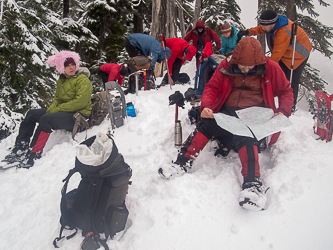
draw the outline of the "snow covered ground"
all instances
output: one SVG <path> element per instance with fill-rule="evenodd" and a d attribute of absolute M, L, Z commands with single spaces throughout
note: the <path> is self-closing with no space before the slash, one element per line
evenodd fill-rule
<path fill-rule="evenodd" d="M 297 113 L 291 116 L 292 126 L 283 131 L 278 143 L 260 154 L 261 172 L 266 185 L 270 187 L 268 194 L 268 207 L 266 211 L 252 212 L 243 209 L 238 205 L 237 198 L 241 189 L 239 180 L 240 162 L 236 153 L 232 151 L 226 159 L 214 157 L 214 142 L 210 142 L 195 162 L 192 172 L 174 180 L 166 181 L 157 174 L 158 168 L 176 159 L 177 150 L 174 146 L 174 126 L 175 106 L 168 106 L 168 97 L 177 90 L 183 93 L 191 86 L 187 84 L 172 87 L 164 86 L 157 90 L 140 91 L 138 96 L 128 94 L 125 102 L 133 102 L 138 113 L 136 117 L 128 117 L 123 126 L 114 130 L 114 137 L 117 147 L 133 170 L 132 182 L 126 201 L 130 214 L 132 225 L 120 241 L 109 240 L 108 244 L 111 250 L 161 250 L 242 249 L 311 250 L 315 249 L 328 250 L 333 249 L 333 240 L 331 236 L 333 229 L 332 163 L 333 159 L 333 142 L 317 141 L 312 129 L 313 121 L 305 103 L 299 104 Z M 53 249 L 52 241 L 59 234 L 60 202 L 60 194 L 63 180 L 74 166 L 75 146 L 85 138 L 85 132 L 77 134 L 76 141 L 71 140 L 71 134 L 63 131 L 53 132 L 46 146 L 43 157 L 30 169 L 13 169 L 0 173 L 0 249 L 15 249 L 40 250 Z M 189 123 L 187 114 L 190 104 L 186 102 L 185 109 L 178 109 L 183 129 L 183 141 L 193 131 L 194 126 Z M 60 243 L 61 249 L 67 250 L 78 249 L 83 237 L 78 233 L 73 239 Z M 0 160 L 8 153 L 7 149 L 12 146 L 17 134 L 13 134 L 0 143 Z M 88 137 L 95 135 L 99 131 L 107 133 L 110 125 L 109 120 L 105 120 L 101 125 L 88 130 Z M 194 61 L 182 67 L 182 72 L 187 72 L 193 79 L 195 67 Z M 77 173 L 70 182 L 69 190 L 77 186 L 81 176 Z"/>

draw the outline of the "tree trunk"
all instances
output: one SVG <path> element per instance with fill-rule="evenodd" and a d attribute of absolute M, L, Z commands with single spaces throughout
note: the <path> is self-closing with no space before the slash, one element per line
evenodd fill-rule
<path fill-rule="evenodd" d="M 181 37 L 184 38 L 186 35 L 185 25 L 184 18 L 184 13 L 182 7 L 182 0 L 178 0 L 178 1 L 181 6 L 178 6 L 178 16 L 180 24 Z"/>
<path fill-rule="evenodd" d="M 296 5 L 294 1 L 287 1 L 287 7 L 286 9 L 290 11 L 287 11 L 287 15 L 286 15 L 291 21 L 295 21 L 297 20 L 297 16 Z"/>
<path fill-rule="evenodd" d="M 266 38 L 265 34 L 261 34 L 257 35 L 257 38 L 261 44 L 262 47 L 264 51 L 265 54 L 266 52 L 266 41 L 265 43 Z M 263 0 L 258 0 L 258 7 L 260 7 L 260 5 L 262 1 Z M 259 26 L 259 22 L 258 20 L 258 24 Z"/>
<path fill-rule="evenodd" d="M 69 17 L 69 0 L 63 0 L 63 18 L 65 18 Z"/>
<path fill-rule="evenodd" d="M 199 19 L 201 10 L 201 0 L 196 0 L 195 3 L 195 7 L 193 21 L 193 27 L 195 27 L 196 23 Z"/>
<path fill-rule="evenodd" d="M 137 7 L 134 7 L 138 14 L 134 13 L 133 22 L 134 24 L 133 33 L 143 33 L 143 19 L 140 15 L 140 13 L 143 13 L 143 5 L 141 0 L 140 3 Z"/>
<path fill-rule="evenodd" d="M 155 0 L 153 1 L 152 2 L 152 18 L 151 33 L 150 35 L 156 39 L 161 42 L 160 34 L 163 34 L 164 37 L 166 37 L 166 25 L 165 25 L 167 21 L 166 13 L 167 5 L 167 0 Z"/>
<path fill-rule="evenodd" d="M 175 14 L 176 13 L 175 2 L 174 0 L 167 0 L 167 20 L 166 24 L 167 28 L 166 33 L 166 38 L 177 37 L 176 21 Z"/>

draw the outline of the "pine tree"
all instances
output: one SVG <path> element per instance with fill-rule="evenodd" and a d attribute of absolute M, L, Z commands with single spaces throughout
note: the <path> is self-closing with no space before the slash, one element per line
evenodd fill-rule
<path fill-rule="evenodd" d="M 45 5 L 39 1 L 31 0 L 25 0 L 19 1 L 5 1 L 3 8 L 2 19 L 0 25 L 0 53 L 1 57 L 0 70 L 0 86 L 2 90 L 0 96 L 0 103 L 4 105 L 1 109 L 2 122 L 0 139 L 7 135 L 15 128 L 22 117 L 19 113 L 23 113 L 32 107 L 44 107 L 53 91 L 54 87 L 54 78 L 50 71 L 46 69 L 45 61 L 48 55 L 55 51 L 55 47 L 52 43 L 55 34 L 49 29 L 47 18 L 53 14 L 44 7 Z"/>

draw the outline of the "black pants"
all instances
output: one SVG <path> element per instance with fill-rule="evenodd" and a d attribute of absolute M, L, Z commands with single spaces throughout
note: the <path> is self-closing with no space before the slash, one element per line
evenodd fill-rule
<path fill-rule="evenodd" d="M 30 141 L 30 146 L 32 149 L 35 145 L 38 138 L 39 134 L 43 131 L 50 134 L 53 130 L 64 129 L 68 130 L 72 130 L 74 125 L 73 112 L 64 112 L 50 113 L 46 114 L 46 109 L 34 109 L 29 111 L 24 119 L 20 125 L 19 133 L 16 139 L 15 145 L 20 145 L 22 142 L 29 143 Z M 40 123 L 39 124 L 34 134 L 36 123 Z M 33 135 L 33 138 L 31 142 L 30 139 Z"/>
<path fill-rule="evenodd" d="M 260 170 L 259 163 L 258 148 L 259 142 L 254 138 L 236 135 L 232 134 L 229 132 L 223 129 L 216 123 L 215 119 L 208 119 L 204 118 L 198 122 L 195 130 L 187 139 L 180 150 L 176 163 L 181 165 L 185 163 L 190 160 L 194 160 L 203 149 L 209 140 L 216 139 L 223 141 L 229 140 L 233 148 L 237 151 L 242 164 L 242 170 L 241 172 L 244 178 L 244 182 L 248 182 L 255 181 L 255 177 L 260 177 Z M 223 113 L 232 116 L 236 116 L 235 109 L 231 108 L 224 108 L 220 111 Z"/>
<path fill-rule="evenodd" d="M 299 86 L 300 79 L 304 68 L 308 60 L 308 58 L 305 59 L 297 68 L 293 70 L 293 74 L 292 79 L 291 86 L 293 90 L 294 98 L 294 105 L 296 105 L 298 96 Z M 290 80 L 291 74 L 291 70 L 281 61 L 279 61 L 279 64 L 285 75 L 288 80 Z"/>
<path fill-rule="evenodd" d="M 141 50 L 134 46 L 130 44 L 129 40 L 127 39 L 129 38 L 126 38 L 124 44 L 124 46 L 127 52 L 131 58 L 134 57 L 141 55 L 144 55 Z"/>
<path fill-rule="evenodd" d="M 182 60 L 178 58 L 176 58 L 173 65 L 172 70 L 172 75 L 171 77 L 174 82 L 175 83 L 178 79 L 180 71 L 182 64 Z M 166 82 L 167 84 L 168 80 L 168 74 L 166 73 L 162 81 L 162 82 Z M 169 71 L 171 70 L 170 68 Z"/>
<path fill-rule="evenodd" d="M 104 85 L 105 85 L 106 82 L 108 82 L 109 74 L 99 69 L 97 73 L 101 78 Z"/>

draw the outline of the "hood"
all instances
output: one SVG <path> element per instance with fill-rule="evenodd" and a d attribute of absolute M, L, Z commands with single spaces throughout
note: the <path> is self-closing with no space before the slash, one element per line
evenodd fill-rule
<path fill-rule="evenodd" d="M 88 68 L 84 67 L 80 67 L 76 74 L 77 76 L 79 73 L 83 73 L 86 74 L 89 79 L 90 75 L 90 72 Z"/>
<path fill-rule="evenodd" d="M 204 28 L 205 30 L 205 25 L 203 21 L 202 20 L 198 20 L 196 23 L 195 28 Z"/>
<path fill-rule="evenodd" d="M 48 57 L 47 62 L 51 68 L 55 66 L 57 71 L 61 74 L 63 74 L 65 73 L 64 68 L 65 70 L 64 64 L 67 58 L 73 58 L 74 61 L 76 65 L 76 69 L 77 71 L 81 68 L 79 67 L 80 57 L 78 53 L 72 51 L 68 51 L 64 50 L 65 51 L 60 51 L 60 52 L 52 56 Z"/>
<path fill-rule="evenodd" d="M 230 65 L 234 64 L 247 65 L 259 65 L 266 64 L 266 60 L 265 57 L 264 52 L 259 41 L 256 39 L 252 37 L 247 36 L 240 40 L 240 41 L 236 47 L 235 48 L 232 57 L 230 61 Z"/>

